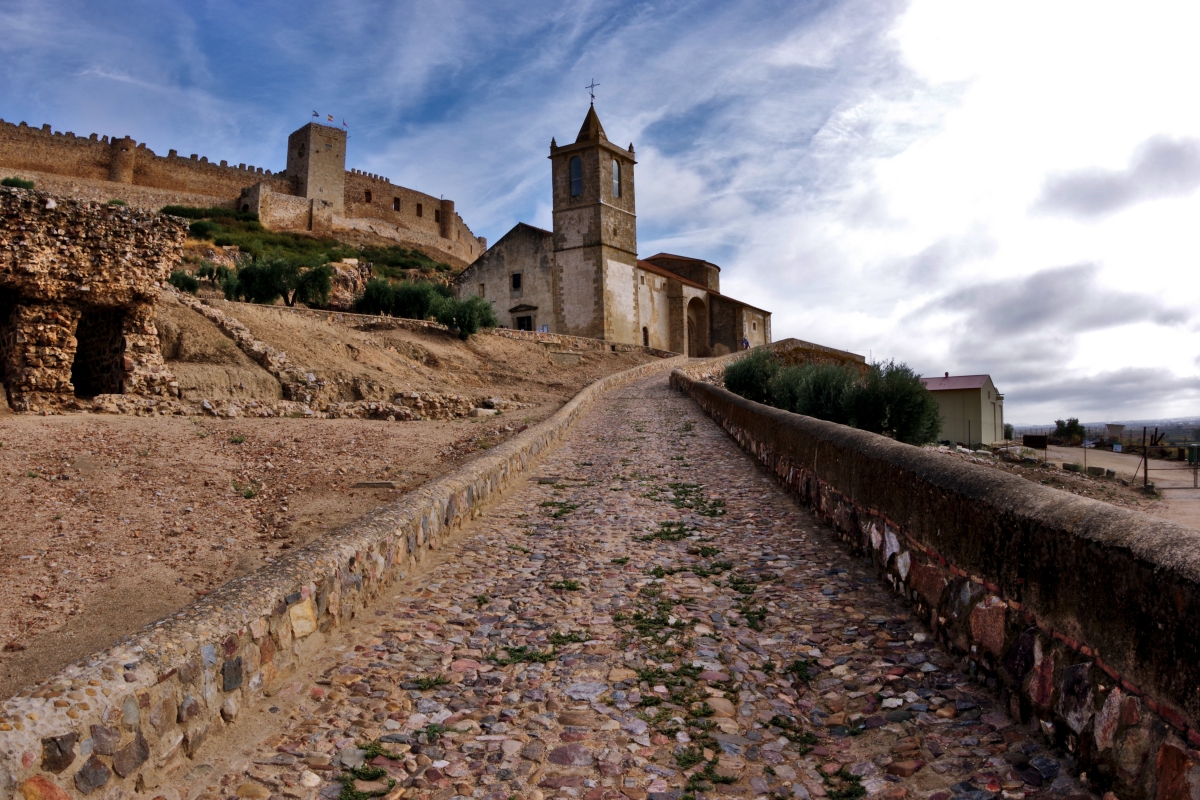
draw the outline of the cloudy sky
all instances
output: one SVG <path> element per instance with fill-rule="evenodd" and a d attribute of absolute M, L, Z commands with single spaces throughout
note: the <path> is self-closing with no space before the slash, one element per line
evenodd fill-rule
<path fill-rule="evenodd" d="M 774 311 L 774 332 L 910 364 L 923 374 L 990 372 L 1006 399 L 1008 421 L 1033 424 L 1069 415 L 1095 421 L 1200 414 L 1200 105 L 1198 99 L 1200 4 L 1192 2 L 977 2 L 946 0 L 807 2 L 796 0 L 398 2 L 28 2 L 0 0 L 0 118 L 86 134 L 130 135 L 161 154 L 171 148 L 280 170 L 287 134 L 320 110 L 350 125 L 349 164 L 453 200 L 474 231 L 494 241 L 519 220 L 550 227 L 548 141 L 573 139 L 587 109 L 586 83 L 597 80 L 597 109 L 612 141 L 636 145 L 640 250 L 698 255 L 722 265 L 723 292 Z"/>

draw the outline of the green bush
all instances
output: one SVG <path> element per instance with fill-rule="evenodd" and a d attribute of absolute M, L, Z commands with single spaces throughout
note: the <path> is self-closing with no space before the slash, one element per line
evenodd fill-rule
<path fill-rule="evenodd" d="M 318 263 L 315 257 L 299 257 L 293 254 L 269 253 L 257 258 L 220 282 L 228 300 L 244 299 L 257 303 L 270 304 L 280 297 L 289 308 L 300 302 L 310 306 L 327 305 L 332 288 L 333 269 L 326 263 Z"/>
<path fill-rule="evenodd" d="M 426 281 L 406 281 L 395 283 L 384 278 L 372 278 L 367 284 L 362 295 L 356 300 L 355 309 L 360 313 L 381 314 L 410 319 L 428 319 L 436 315 L 442 304 L 452 296 L 451 287 Z"/>
<path fill-rule="evenodd" d="M 771 405 L 796 413 L 842 424 L 849 424 L 850 420 L 846 399 L 860 375 L 853 367 L 829 364 L 810 364 L 785 367 L 778 371 L 768 384 L 769 401 Z"/>
<path fill-rule="evenodd" d="M 906 443 L 918 445 L 933 441 L 940 429 L 941 419 L 937 402 L 920 381 L 920 376 L 904 364 L 889 362 L 871 365 L 865 375 L 854 365 L 810 364 L 783 367 L 777 356 L 766 350 L 759 350 L 727 366 L 724 377 L 726 388 L 748 399 L 797 413 L 886 435 Z"/>
<path fill-rule="evenodd" d="M 761 403 L 770 403 L 770 381 L 780 369 L 780 360 L 769 350 L 756 350 L 727 366 L 724 373 L 724 382 L 727 389 L 747 399 Z"/>
<path fill-rule="evenodd" d="M 196 294 L 200 286 L 199 280 L 187 272 L 182 270 L 174 270 L 168 278 L 169 283 L 180 291 Z"/>
<path fill-rule="evenodd" d="M 906 443 L 917 445 L 935 441 L 941 425 L 940 411 L 936 400 L 920 381 L 920 377 L 904 363 L 888 362 L 872 364 L 867 374 L 847 395 L 847 404 L 851 424 L 858 428 L 886 435 Z"/>
<path fill-rule="evenodd" d="M 189 229 L 189 234 L 192 238 L 199 239 L 212 239 L 220 228 L 216 223 L 206 220 L 200 220 L 190 224 Z"/>
<path fill-rule="evenodd" d="M 1005 423 L 1003 427 L 1003 433 L 1005 440 L 1011 441 L 1014 439 L 1015 433 L 1014 426 L 1010 423 Z"/>
<path fill-rule="evenodd" d="M 465 340 L 483 328 L 497 327 L 498 322 L 492 305 L 482 298 L 473 295 L 464 300 L 445 298 L 440 302 L 436 311 L 436 320 L 458 332 L 459 338 Z"/>
<path fill-rule="evenodd" d="M 1085 437 L 1086 431 L 1077 418 L 1069 418 L 1066 420 L 1056 420 L 1056 429 L 1050 436 L 1058 444 L 1072 445 L 1081 443 Z"/>
<path fill-rule="evenodd" d="M 115 206 L 128 206 L 128 204 L 125 200 L 117 198 L 108 200 L 106 205 Z"/>
<path fill-rule="evenodd" d="M 30 190 L 32 190 L 35 186 L 34 181 L 22 179 L 14 176 L 0 180 L 0 186 Z"/>
<path fill-rule="evenodd" d="M 207 280 L 212 284 L 214 288 L 225 283 L 228 277 L 234 275 L 234 271 L 228 267 L 223 265 L 219 265 L 207 260 L 202 260 L 196 274 L 196 278 Z"/>
<path fill-rule="evenodd" d="M 257 214 L 233 209 L 218 207 L 193 207 L 177 205 L 170 205 L 162 207 L 160 213 L 192 219 L 227 219 L 239 221 L 258 221 Z"/>

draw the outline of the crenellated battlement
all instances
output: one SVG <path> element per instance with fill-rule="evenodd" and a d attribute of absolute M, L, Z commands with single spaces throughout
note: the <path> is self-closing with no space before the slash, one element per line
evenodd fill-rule
<path fill-rule="evenodd" d="M 454 209 L 454 202 L 396 185 L 385 176 L 345 166 L 346 137 L 341 129 L 309 124 L 294 132 L 288 139 L 288 167 L 280 172 L 244 163 L 215 162 L 200 154 L 181 155 L 174 148 L 162 156 L 130 137 L 92 134 L 86 137 L 54 130 L 47 124 L 37 127 L 0 120 L 0 173 L 32 178 L 42 187 L 86 200 L 122 199 L 133 207 L 155 210 L 169 204 L 199 204 L 257 211 L 264 225 L 277 230 L 320 230 L 353 229 L 416 246 L 452 263 L 466 265 L 487 249 L 485 240 L 475 236 Z"/>

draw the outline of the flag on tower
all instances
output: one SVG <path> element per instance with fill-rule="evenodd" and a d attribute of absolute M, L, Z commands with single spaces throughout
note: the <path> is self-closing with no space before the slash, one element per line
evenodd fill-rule
<path fill-rule="evenodd" d="M 315 110 L 314 109 L 312 116 L 315 118 L 319 118 L 319 113 Z"/>
<path fill-rule="evenodd" d="M 334 119 L 333 115 L 327 115 L 327 119 L 329 122 L 333 122 L 335 120 Z"/>
<path fill-rule="evenodd" d="M 343 117 L 342 127 L 347 129 L 348 131 L 348 126 L 344 118 Z"/>

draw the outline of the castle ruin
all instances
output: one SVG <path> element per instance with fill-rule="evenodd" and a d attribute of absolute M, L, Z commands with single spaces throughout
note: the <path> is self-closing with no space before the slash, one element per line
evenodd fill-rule
<path fill-rule="evenodd" d="M 41 192 L 0 188 L 0 381 L 14 410 L 26 412 L 56 411 L 71 407 L 76 399 L 123 393 L 167 397 L 177 393 L 173 378 L 165 366 L 154 320 L 154 304 L 161 286 L 178 262 L 188 226 L 184 219 L 126 207 L 53 197 Z"/>

